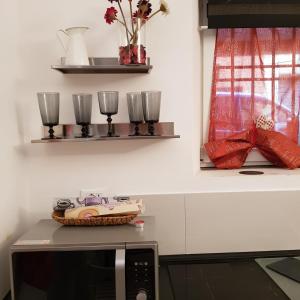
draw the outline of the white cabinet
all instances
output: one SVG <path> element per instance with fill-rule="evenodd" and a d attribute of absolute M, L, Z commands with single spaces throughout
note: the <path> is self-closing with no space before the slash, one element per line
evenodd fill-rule
<path fill-rule="evenodd" d="M 190 254 L 230 252 L 286 250 L 295 249 L 300 249 L 300 195 L 299 191 L 275 191 L 269 192 L 203 193 L 186 195 L 186 252 Z"/>

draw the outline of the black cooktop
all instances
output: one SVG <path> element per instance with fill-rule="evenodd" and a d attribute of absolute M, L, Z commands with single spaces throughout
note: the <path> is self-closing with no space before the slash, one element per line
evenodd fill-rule
<path fill-rule="evenodd" d="M 238 259 L 223 259 L 219 261 L 213 260 L 203 262 L 187 261 L 181 262 L 161 260 L 160 267 L 160 299 L 165 300 L 291 300 L 260 265 L 252 258 L 240 258 Z"/>

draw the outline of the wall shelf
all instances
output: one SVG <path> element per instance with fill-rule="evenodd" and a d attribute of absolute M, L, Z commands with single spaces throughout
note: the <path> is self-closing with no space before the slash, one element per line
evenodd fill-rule
<path fill-rule="evenodd" d="M 87 66 L 65 65 L 65 58 L 61 58 L 61 65 L 52 65 L 51 68 L 65 74 L 129 74 L 150 73 L 153 67 L 150 63 L 150 58 L 148 58 L 146 65 L 120 65 L 117 57 L 109 58 L 91 57 L 90 59 L 89 57 L 90 65 Z"/>
<path fill-rule="evenodd" d="M 127 140 L 158 140 L 180 138 L 180 136 L 178 135 L 175 135 L 171 136 L 128 136 L 112 137 L 84 138 L 66 138 L 50 140 L 41 140 L 43 139 L 37 140 L 33 140 L 30 142 L 34 144 L 39 143 L 64 143 L 85 142 L 95 142 L 106 141 Z"/>
<path fill-rule="evenodd" d="M 41 139 L 35 139 L 30 142 L 33 143 L 55 143 L 94 142 L 105 141 L 128 140 L 158 140 L 173 139 L 180 138 L 180 135 L 174 134 L 174 123 L 170 122 L 163 122 L 154 124 L 156 136 L 147 136 L 147 124 L 141 124 L 140 127 L 141 136 L 129 136 L 134 133 L 134 125 L 129 123 L 119 123 L 113 124 L 113 129 L 115 134 L 120 136 L 118 137 L 105 137 L 107 130 L 107 124 L 94 124 L 90 125 L 90 134 L 94 136 L 90 138 L 76 138 L 76 136 L 80 136 L 81 132 L 81 126 L 76 125 L 72 124 L 65 124 L 59 125 L 55 127 L 55 135 L 62 138 L 58 139 L 49 140 Z M 48 127 L 43 127 L 43 136 L 46 137 L 48 136 Z"/>

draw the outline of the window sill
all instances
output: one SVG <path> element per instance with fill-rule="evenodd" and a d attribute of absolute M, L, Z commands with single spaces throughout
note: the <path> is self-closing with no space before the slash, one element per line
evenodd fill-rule
<path fill-rule="evenodd" d="M 276 175 L 287 176 L 300 176 L 300 167 L 299 169 L 291 170 L 281 168 L 269 167 L 259 167 L 255 168 L 251 167 L 247 168 L 245 166 L 245 168 L 230 170 L 221 170 L 214 168 L 209 168 L 201 169 L 200 174 L 201 176 L 222 177 L 229 177 L 234 176 L 245 177 L 250 178 L 248 177 L 272 176 Z M 263 172 L 265 174 L 259 175 L 248 175 L 240 174 L 239 172 L 243 171 L 247 171 L 246 170 Z"/>

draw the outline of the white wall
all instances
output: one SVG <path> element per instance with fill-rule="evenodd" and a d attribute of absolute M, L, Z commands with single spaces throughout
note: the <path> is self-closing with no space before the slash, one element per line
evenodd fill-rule
<path fill-rule="evenodd" d="M 157 17 L 148 27 L 148 41 L 150 54 L 154 68 L 150 75 L 63 75 L 50 69 L 50 65 L 57 62 L 63 52 L 55 36 L 55 30 L 72 25 L 87 25 L 92 28 L 86 37 L 91 56 L 111 56 L 117 53 L 118 30 L 116 26 L 108 26 L 103 22 L 104 8 L 111 4 L 107 1 L 90 0 L 82 2 L 72 0 L 43 2 L 36 0 L 20 1 L 20 46 L 22 50 L 21 69 L 21 79 L 19 83 L 19 89 L 23 105 L 23 127 L 26 133 L 24 137 L 27 142 L 32 138 L 39 138 L 41 124 L 35 92 L 44 90 L 61 92 L 61 122 L 74 122 L 74 117 L 71 96 L 72 92 L 94 92 L 94 103 L 93 122 L 104 122 L 104 117 L 99 114 L 96 99 L 96 91 L 101 90 L 118 89 L 121 93 L 120 114 L 116 117 L 116 121 L 128 121 L 125 100 L 125 92 L 146 89 L 162 89 L 163 95 L 161 121 L 175 121 L 177 133 L 181 134 L 181 139 L 166 141 L 138 141 L 132 142 L 120 141 L 103 143 L 60 145 L 28 145 L 27 150 L 30 160 L 30 174 L 32 205 L 32 212 L 36 217 L 48 215 L 51 199 L 58 195 L 76 195 L 81 188 L 103 187 L 120 193 L 137 194 L 170 193 L 212 191 L 221 191 L 298 188 L 300 184 L 298 175 L 286 177 L 281 175 L 260 177 L 259 182 L 254 177 L 209 176 L 206 171 L 199 171 L 200 125 L 200 40 L 197 28 L 197 1 L 193 0 L 186 1 L 170 0 L 171 14 L 167 17 Z"/>
<path fill-rule="evenodd" d="M 53 197 L 77 195 L 81 188 L 105 188 L 116 193 L 133 194 L 155 194 L 247 191 L 264 190 L 284 190 L 300 188 L 300 177 L 298 171 L 254 177 L 237 176 L 237 171 L 228 172 L 200 171 L 200 137 L 201 133 L 200 40 L 197 28 L 198 0 L 169 0 L 171 14 L 167 18 L 157 17 L 148 28 L 148 46 L 154 68 L 150 75 L 63 75 L 50 69 L 50 65 L 56 63 L 63 52 L 56 38 L 56 29 L 77 25 L 86 25 L 92 27 L 86 38 L 91 56 L 117 56 L 118 31 L 116 26 L 109 26 L 104 23 L 103 16 L 106 7 L 111 5 L 108 1 L 90 0 L 83 1 L 65 0 L 40 1 L 36 0 L 18 1 L 18 8 L 13 6 L 15 2 L 11 0 L 5 14 L 9 12 L 12 16 L 0 20 L 4 25 L 3 30 L 12 37 L 7 55 L 11 58 L 16 41 L 14 37 L 18 34 L 18 42 L 19 61 L 13 61 L 14 69 L 11 69 L 11 60 L 7 59 L 4 75 L 13 72 L 10 77 L 2 75 L 1 80 L 10 80 L 9 85 L 15 84 L 16 89 L 8 89 L 1 101 L 11 110 L 3 118 L 7 118 L 8 125 L 0 129 L 7 135 L 7 127 L 13 132 L 9 140 L 1 151 L 9 147 L 11 159 L 5 159 L 5 170 L 18 171 L 19 166 L 17 150 L 26 152 L 26 173 L 21 179 L 29 181 L 30 213 L 31 220 L 49 216 Z M 128 121 L 124 94 L 128 91 L 152 89 L 162 89 L 163 95 L 161 121 L 175 121 L 176 131 L 182 139 L 165 141 L 123 141 L 54 145 L 31 145 L 29 139 L 41 137 L 41 125 L 36 96 L 36 91 L 61 91 L 61 123 L 74 122 L 71 94 L 75 92 L 91 92 L 95 95 L 94 102 L 93 122 L 104 122 L 105 118 L 99 114 L 96 99 L 96 91 L 118 89 L 121 93 L 120 113 L 114 120 L 124 122 Z M 13 195 L 8 199 L 20 199 L 21 188 L 14 189 L 13 182 L 14 175 L 8 174 L 10 184 L 6 183 L 7 195 Z M 19 127 L 22 131 L 22 142 L 17 141 L 18 135 L 14 127 L 14 101 L 17 101 Z M 9 218 L 3 241 L 15 225 L 15 218 Z M 18 206 L 11 201 L 12 216 L 18 212 Z M 253 198 L 245 194 L 244 201 L 250 205 Z M 232 202 L 227 202 L 233 212 L 238 211 Z M 273 208 L 264 206 L 265 213 L 271 213 Z M 281 203 L 283 209 L 290 204 L 288 198 L 285 203 Z M 17 19 L 19 32 L 15 31 Z M 14 163 L 13 169 L 9 164 Z"/>
<path fill-rule="evenodd" d="M 0 224 L 0 299 L 2 299 L 9 289 L 8 262 L 8 247 L 17 237 L 26 226 L 27 207 L 28 193 L 27 188 L 28 184 L 26 176 L 24 176 L 24 164 L 25 164 L 22 145 L 20 138 L 20 127 L 18 121 L 18 115 L 23 112 L 19 112 L 19 107 L 20 100 L 17 96 L 17 76 L 18 66 L 17 45 L 18 41 L 17 37 L 18 33 L 17 20 L 18 12 L 17 1 L 11 0 L 1 0 L 0 21 L 0 36 L 2 37 L 1 50 L 1 79 L 0 90 L 1 96 L 0 100 L 1 112 L 1 120 L 0 133 L 1 137 L 0 156 L 1 175 L 0 180 L 1 192 L 0 209 L 1 213 Z"/>
<path fill-rule="evenodd" d="M 150 54 L 154 68 L 150 75 L 77 75 L 65 76 L 50 69 L 50 65 L 57 62 L 63 52 L 56 38 L 56 30 L 72 25 L 86 25 L 92 28 L 86 37 L 91 56 L 117 56 L 118 27 L 106 25 L 102 17 L 106 7 L 112 5 L 107 1 L 90 0 L 86 1 L 59 1 L 43 2 L 35 0 L 20 1 L 20 22 L 22 55 L 20 88 L 23 104 L 23 126 L 26 133 L 24 138 L 27 142 L 32 138 L 40 137 L 41 122 L 35 92 L 44 90 L 61 92 L 61 122 L 75 122 L 71 98 L 73 92 L 88 91 L 94 93 L 94 103 L 93 122 L 105 122 L 105 117 L 100 115 L 95 92 L 101 90 L 119 89 L 121 93 L 120 113 L 114 120 L 128 122 L 125 92 L 130 91 L 153 89 L 161 89 L 163 93 L 161 120 L 176 122 L 176 132 L 182 135 L 181 140 L 160 141 L 110 142 L 104 143 L 61 145 L 28 145 L 27 150 L 30 160 L 30 175 L 33 214 L 38 218 L 41 214 L 46 217 L 49 213 L 49 204 L 55 195 L 77 195 L 81 188 L 103 187 L 121 193 L 137 194 L 144 193 L 178 192 L 197 187 L 201 182 L 198 174 L 200 133 L 199 122 L 200 117 L 199 88 L 200 75 L 199 70 L 199 38 L 197 30 L 197 1 L 191 1 L 189 6 L 185 3 L 173 0 L 169 3 L 172 11 L 171 16 L 154 18 L 148 29 L 148 41 Z M 186 17 L 181 15 L 184 9 Z"/>
<path fill-rule="evenodd" d="M 199 153 L 201 129 L 201 109 L 200 101 L 201 91 L 200 40 L 198 31 L 197 0 L 180 1 L 170 0 L 171 14 L 167 17 L 157 17 L 148 27 L 148 41 L 150 54 L 154 68 L 150 75 L 63 75 L 50 69 L 50 65 L 57 62 L 63 52 L 54 32 L 58 29 L 73 25 L 86 25 L 92 27 L 86 38 L 91 56 L 109 56 L 117 54 L 118 30 L 116 26 L 106 25 L 103 20 L 104 9 L 111 4 L 107 1 L 90 0 L 85 2 L 72 0 L 44 2 L 36 0 L 20 1 L 20 30 L 21 68 L 19 90 L 22 95 L 23 110 L 22 119 L 26 142 L 41 135 L 41 123 L 35 94 L 38 90 L 61 91 L 61 122 L 75 122 L 71 98 L 72 92 L 94 92 L 94 103 L 93 122 L 104 122 L 105 118 L 99 114 L 95 91 L 117 89 L 121 92 L 120 112 L 115 121 L 128 121 L 125 99 L 125 92 L 146 89 L 161 89 L 163 93 L 162 112 L 161 117 L 162 121 L 174 121 L 177 133 L 181 134 L 181 139 L 166 141 L 139 141 L 131 142 L 123 141 L 53 145 L 27 145 L 30 168 L 30 181 L 31 211 L 34 218 L 48 217 L 53 197 L 64 195 L 78 195 L 80 188 L 104 188 L 116 193 L 133 194 L 148 194 L 208 192 L 300 189 L 299 171 L 288 171 L 278 174 L 270 174 L 259 177 L 251 177 L 237 176 L 237 171 L 223 172 L 200 171 Z M 245 196 L 247 201 L 251 201 L 250 197 Z"/>

